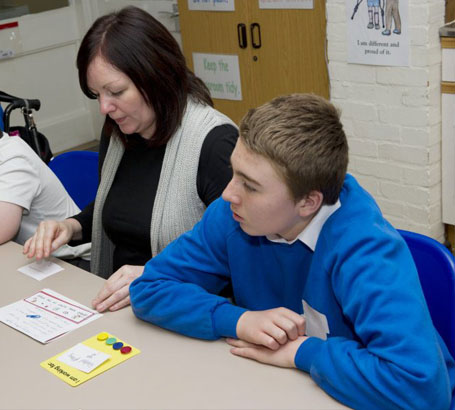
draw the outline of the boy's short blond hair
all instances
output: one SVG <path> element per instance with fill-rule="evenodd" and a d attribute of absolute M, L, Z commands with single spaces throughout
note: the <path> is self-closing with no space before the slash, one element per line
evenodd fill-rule
<path fill-rule="evenodd" d="M 343 184 L 347 169 L 348 161 L 348 143 L 340 119 L 340 115 L 338 111 L 330 102 L 323 98 L 312 94 L 292 94 L 278 97 L 267 103 L 255 109 L 250 110 L 241 121 L 240 128 L 240 136 L 248 149 L 268 159 L 285 182 L 294 200 L 297 201 L 305 197 L 312 191 L 320 191 L 323 195 L 323 204 L 334 204 L 337 200 Z"/>

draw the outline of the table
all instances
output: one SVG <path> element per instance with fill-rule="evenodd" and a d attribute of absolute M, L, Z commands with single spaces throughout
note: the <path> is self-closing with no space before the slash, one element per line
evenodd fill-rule
<path fill-rule="evenodd" d="M 100 318 L 48 344 L 44 345 L 0 322 L 0 409 L 247 409 L 347 409 L 317 386 L 308 375 L 295 369 L 284 369 L 266 365 L 232 355 L 225 341 L 201 341 L 173 333 L 137 319 L 129 306 L 117 312 L 106 313 Z M 2 285 L 0 289 L 0 307 L 29 296 L 44 288 L 49 288 L 87 306 L 91 306 L 91 301 L 103 284 L 104 280 L 62 261 L 56 261 L 64 270 L 41 281 L 34 280 L 16 270 L 30 262 L 22 253 L 22 247 L 10 242 L 0 246 L 0 254 Z M 76 387 L 72 387 L 39 366 L 41 362 L 97 334 L 103 331 L 112 334 L 141 350 L 140 354 Z"/>

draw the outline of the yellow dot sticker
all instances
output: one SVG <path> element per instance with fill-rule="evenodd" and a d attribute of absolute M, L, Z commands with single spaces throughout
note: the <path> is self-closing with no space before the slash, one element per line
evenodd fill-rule
<path fill-rule="evenodd" d="M 106 340 L 109 336 L 109 334 L 105 332 L 104 332 L 97 334 L 97 340 L 102 341 Z"/>

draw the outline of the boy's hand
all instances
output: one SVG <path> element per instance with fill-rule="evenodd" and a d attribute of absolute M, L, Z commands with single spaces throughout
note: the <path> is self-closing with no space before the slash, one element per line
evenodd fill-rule
<path fill-rule="evenodd" d="M 300 336 L 295 340 L 289 341 L 285 344 L 281 346 L 276 350 L 271 350 L 262 346 L 253 344 L 242 340 L 227 338 L 226 342 L 234 347 L 230 351 L 235 355 L 255 360 L 263 363 L 282 367 L 295 368 L 295 356 L 297 351 L 300 346 L 307 338 L 306 336 Z"/>
<path fill-rule="evenodd" d="M 248 311 L 242 314 L 239 319 L 236 327 L 237 337 L 242 340 L 257 345 L 261 345 L 269 349 L 278 350 L 280 346 L 305 334 L 305 321 L 303 317 L 297 313 L 286 308 L 282 307 L 263 311 Z"/>
<path fill-rule="evenodd" d="M 142 275 L 145 266 L 129 265 L 124 265 L 113 274 L 105 283 L 103 287 L 92 302 L 92 306 L 99 312 L 103 312 L 107 310 L 114 311 L 118 310 L 130 304 L 129 286 L 133 280 Z"/>

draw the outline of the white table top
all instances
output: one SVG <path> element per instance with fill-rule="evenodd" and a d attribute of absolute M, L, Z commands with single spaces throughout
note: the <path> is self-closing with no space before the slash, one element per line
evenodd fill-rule
<path fill-rule="evenodd" d="M 0 322 L 0 409 L 227 409 L 347 409 L 317 386 L 307 374 L 294 369 L 284 369 L 266 365 L 232 355 L 227 344 L 222 340 L 213 342 L 197 340 L 178 335 L 137 319 L 129 306 L 118 312 L 110 313 L 48 344 L 44 345 Z M 31 263 L 22 254 L 22 247 L 11 242 L 0 246 L 1 275 L 3 280 L 0 289 L 0 306 L 4 306 L 29 296 L 44 288 L 49 288 L 88 307 L 105 280 L 58 260 L 64 270 L 39 282 L 17 271 L 19 267 Z M 41 362 L 103 331 L 112 334 L 141 350 L 140 354 L 99 375 L 76 387 L 72 387 L 39 366 Z"/>

